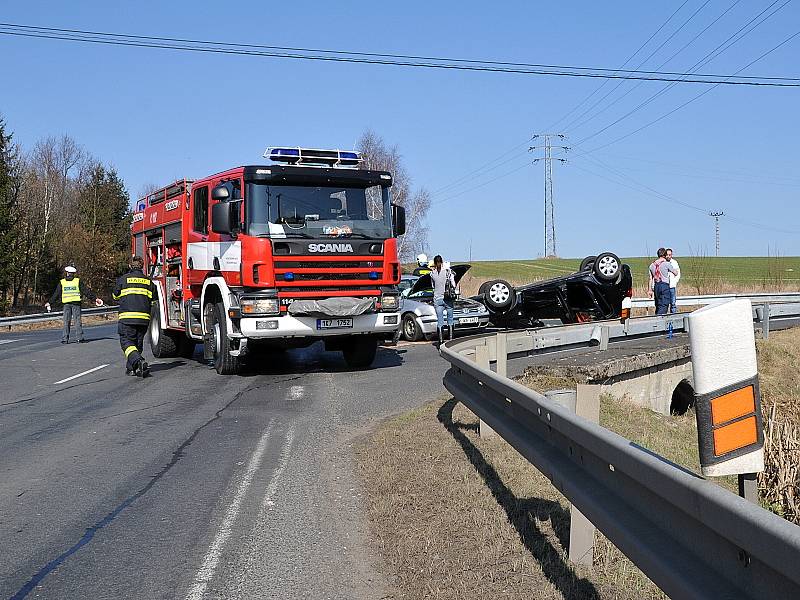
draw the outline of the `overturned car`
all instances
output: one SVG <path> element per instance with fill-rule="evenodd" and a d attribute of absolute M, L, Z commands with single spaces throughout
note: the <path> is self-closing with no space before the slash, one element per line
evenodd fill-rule
<path fill-rule="evenodd" d="M 630 268 L 613 253 L 605 252 L 595 256 L 587 256 L 581 263 L 578 271 L 572 274 L 516 287 L 501 279 L 487 281 L 480 286 L 478 295 L 471 298 L 485 305 L 489 311 L 491 324 L 498 327 L 521 328 L 542 326 L 542 319 L 559 319 L 564 323 L 574 323 L 623 317 L 628 317 L 629 306 L 623 307 L 623 299 L 632 297 L 632 277 Z"/>
<path fill-rule="evenodd" d="M 417 341 L 435 336 L 437 328 L 437 319 L 433 301 L 433 286 L 430 276 L 426 274 L 421 276 L 413 275 L 403 275 L 398 286 L 401 292 L 401 336 L 408 341 Z M 489 311 L 483 303 L 470 298 L 458 298 L 454 303 L 454 331 L 473 331 L 474 332 L 486 327 L 489 323 L 490 315 Z M 456 285 L 472 265 L 463 264 L 451 266 Z"/>

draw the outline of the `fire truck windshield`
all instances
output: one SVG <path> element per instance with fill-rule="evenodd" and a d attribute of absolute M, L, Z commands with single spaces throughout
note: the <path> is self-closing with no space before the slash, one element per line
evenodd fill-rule
<path fill-rule="evenodd" d="M 388 188 L 372 186 L 366 188 L 331 185 L 314 186 L 274 185 L 263 183 L 248 183 L 246 194 L 247 234 L 256 236 L 285 237 L 295 234 L 305 237 L 344 237 L 352 235 L 378 239 L 385 239 L 391 236 L 391 214 Z"/>

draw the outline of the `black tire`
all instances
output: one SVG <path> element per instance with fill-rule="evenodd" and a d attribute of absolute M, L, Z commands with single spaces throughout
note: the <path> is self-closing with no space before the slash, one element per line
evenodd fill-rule
<path fill-rule="evenodd" d="M 513 305 L 515 293 L 513 286 L 507 281 L 501 279 L 497 279 L 484 283 L 486 287 L 483 294 L 485 305 L 491 310 L 497 312 L 505 311 Z"/>
<path fill-rule="evenodd" d="M 617 280 L 621 272 L 621 262 L 618 256 L 610 252 L 604 252 L 597 256 L 593 266 L 593 271 L 596 278 L 604 282 L 611 282 Z"/>
<path fill-rule="evenodd" d="M 369 367 L 373 362 L 376 355 L 378 343 L 377 339 L 372 337 L 360 337 L 347 341 L 342 348 L 343 356 L 346 363 L 351 369 L 361 369 Z"/>
<path fill-rule="evenodd" d="M 402 318 L 402 335 L 405 340 L 413 342 L 419 341 L 422 339 L 423 335 L 422 331 L 417 322 L 415 314 L 410 312 L 404 314 Z"/>
<path fill-rule="evenodd" d="M 204 309 L 204 314 L 210 333 L 210 343 L 212 343 L 213 360 L 214 366 L 218 374 L 225 375 L 231 375 L 239 373 L 241 369 L 241 363 L 238 357 L 230 355 L 230 347 L 225 316 L 226 314 L 224 306 L 221 302 L 216 304 L 208 303 Z"/>
<path fill-rule="evenodd" d="M 595 262 L 598 256 L 591 255 L 584 258 L 581 262 L 578 270 L 579 272 L 588 271 L 592 270 Z"/>
<path fill-rule="evenodd" d="M 486 289 L 489 282 L 485 282 L 481 284 L 478 290 L 478 295 L 484 295 Z"/>
<path fill-rule="evenodd" d="M 161 328 L 161 315 L 160 306 L 158 302 L 153 305 L 149 329 L 151 349 L 154 357 L 159 358 L 168 358 L 177 357 L 180 340 L 184 336 L 180 333 Z"/>

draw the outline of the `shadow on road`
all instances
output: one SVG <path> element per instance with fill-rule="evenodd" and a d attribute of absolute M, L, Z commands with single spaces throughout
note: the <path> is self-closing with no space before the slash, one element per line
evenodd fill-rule
<path fill-rule="evenodd" d="M 398 348 L 379 346 L 377 354 L 372 366 L 367 369 L 353 369 L 347 366 L 340 351 L 325 351 L 322 343 L 316 343 L 307 348 L 284 350 L 259 350 L 249 355 L 242 372 L 242 376 L 271 375 L 295 375 L 319 372 L 355 372 L 398 367 L 403 364 L 403 355 L 406 351 Z"/>
<path fill-rule="evenodd" d="M 150 372 L 153 373 L 170 370 L 176 367 L 182 366 L 188 363 L 183 360 L 178 360 L 169 362 L 161 363 L 150 363 Z"/>
<path fill-rule="evenodd" d="M 562 548 L 568 549 L 570 516 L 557 502 L 538 498 L 519 499 L 503 482 L 494 467 L 484 458 L 481 452 L 463 432 L 470 431 L 477 432 L 478 424 L 467 424 L 453 420 L 453 411 L 458 401 L 452 397 L 438 411 L 437 418 L 458 443 L 516 530 L 525 547 L 538 562 L 544 575 L 568 599 L 594 600 L 600 598 L 598 591 L 590 581 L 579 577 L 564 559 L 562 550 L 553 546 L 545 534 L 536 527 L 537 520 L 549 520 Z"/>

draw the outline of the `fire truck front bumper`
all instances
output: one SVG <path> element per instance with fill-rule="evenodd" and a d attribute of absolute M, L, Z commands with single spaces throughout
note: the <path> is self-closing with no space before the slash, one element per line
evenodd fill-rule
<path fill-rule="evenodd" d="M 245 317 L 240 320 L 239 327 L 242 337 L 257 339 L 298 338 L 322 338 L 335 336 L 368 334 L 391 338 L 400 327 L 400 312 L 378 312 L 349 317 L 319 317 L 283 315 L 272 317 Z"/>

